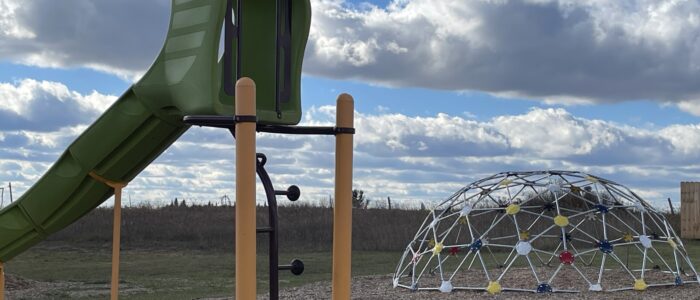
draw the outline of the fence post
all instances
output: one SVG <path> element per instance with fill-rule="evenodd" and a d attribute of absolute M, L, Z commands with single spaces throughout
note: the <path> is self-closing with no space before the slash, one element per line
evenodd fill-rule
<path fill-rule="evenodd" d="M 700 238 L 700 182 L 681 182 L 680 186 L 681 190 L 681 202 L 679 211 L 681 222 L 681 237 L 687 239 L 696 239 Z"/>
<path fill-rule="evenodd" d="M 671 198 L 666 199 L 668 200 L 669 207 L 670 209 L 671 215 L 675 215 L 675 214 L 674 208 L 672 204 Z"/>
<path fill-rule="evenodd" d="M 352 214 L 353 136 L 351 132 L 339 129 L 347 129 L 354 128 L 354 100 L 349 94 L 342 94 L 337 98 L 336 125 L 339 130 L 336 136 L 335 181 L 335 198 L 333 236 L 333 259 L 332 282 L 332 300 L 349 300 L 351 293 L 351 252 L 352 230 Z"/>
<path fill-rule="evenodd" d="M 237 81 L 235 92 L 235 115 L 236 123 L 235 127 L 236 145 L 236 168 L 235 245 L 235 269 L 236 286 L 235 291 L 236 299 L 247 300 L 256 300 L 256 170 L 256 88 L 253 80 L 244 77 Z"/>

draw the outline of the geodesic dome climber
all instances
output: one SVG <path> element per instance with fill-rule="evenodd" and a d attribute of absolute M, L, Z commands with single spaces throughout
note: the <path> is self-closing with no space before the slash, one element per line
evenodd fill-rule
<path fill-rule="evenodd" d="M 539 171 L 535 172 L 504 172 L 472 183 L 451 196 L 430 212 L 411 242 L 407 246 L 394 274 L 393 286 L 414 290 L 437 290 L 447 293 L 457 290 L 484 290 L 494 295 L 502 291 L 557 292 L 644 290 L 653 286 L 674 286 L 698 282 L 697 272 L 681 240 L 663 215 L 631 190 L 612 181 L 580 172 L 558 171 Z"/>

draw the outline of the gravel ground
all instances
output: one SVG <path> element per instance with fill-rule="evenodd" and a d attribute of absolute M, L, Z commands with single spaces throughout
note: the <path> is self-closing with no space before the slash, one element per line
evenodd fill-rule
<path fill-rule="evenodd" d="M 352 288 L 352 299 L 374 300 L 395 299 L 409 300 L 420 299 L 439 299 L 443 300 L 460 299 L 562 299 L 618 299 L 622 300 L 639 299 L 681 299 L 685 300 L 700 299 L 700 286 L 696 284 L 688 284 L 678 287 L 650 287 L 647 291 L 641 292 L 635 291 L 566 293 L 539 294 L 523 292 L 506 292 L 493 296 L 481 291 L 457 291 L 447 294 L 434 291 L 425 291 L 413 292 L 403 288 L 392 288 L 392 274 L 383 275 L 354 277 Z M 109 294 L 109 284 L 95 284 L 68 282 L 41 282 L 8 276 L 6 284 L 9 292 L 10 299 L 65 298 L 85 297 L 92 298 L 103 298 Z M 280 299 L 330 299 L 331 291 L 331 282 L 317 282 L 298 287 L 283 289 L 280 293 Z M 123 287 L 122 294 L 135 294 L 149 292 L 142 288 L 127 285 Z M 516 278 L 520 276 L 532 276 L 525 270 L 514 270 L 514 278 L 510 278 L 512 284 L 517 282 Z M 650 282 L 654 278 L 654 273 L 646 275 Z M 67 293 L 55 293 L 56 290 L 71 290 Z M 268 295 L 261 295 L 257 299 L 268 299 Z M 612 278 L 620 278 L 618 274 L 612 274 Z M 564 282 L 575 282 L 566 277 Z M 215 298 L 221 300 L 232 298 Z"/>
<path fill-rule="evenodd" d="M 534 293 L 506 291 L 498 295 L 494 296 L 482 291 L 457 291 L 447 294 L 436 291 L 425 291 L 413 292 L 403 288 L 392 288 L 391 274 L 386 275 L 357 277 L 353 278 L 352 295 L 353 299 L 377 300 L 382 299 L 439 299 L 443 300 L 480 298 L 489 299 L 611 299 L 682 299 L 687 300 L 700 299 L 700 286 L 696 284 L 688 284 L 678 287 L 651 287 L 642 292 L 632 290 L 613 292 L 600 292 L 566 293 L 538 294 Z M 280 299 L 329 299 L 331 294 L 330 282 L 319 282 L 298 287 L 283 289 L 280 294 Z M 532 276 L 525 270 L 515 270 L 516 276 Z M 647 278 L 650 282 L 655 275 L 649 274 Z M 258 299 L 268 299 L 265 294 Z M 613 279 L 620 274 L 612 274 Z"/>

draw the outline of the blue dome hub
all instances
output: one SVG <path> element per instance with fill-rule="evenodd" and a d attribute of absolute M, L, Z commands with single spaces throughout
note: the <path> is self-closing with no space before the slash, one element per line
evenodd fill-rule
<path fill-rule="evenodd" d="M 608 254 L 613 252 L 613 244 L 607 240 L 602 240 L 598 245 L 599 248 L 601 252 Z"/>
<path fill-rule="evenodd" d="M 537 289 L 537 293 L 551 293 L 552 291 L 552 286 L 547 283 L 542 283 L 538 285 Z"/>

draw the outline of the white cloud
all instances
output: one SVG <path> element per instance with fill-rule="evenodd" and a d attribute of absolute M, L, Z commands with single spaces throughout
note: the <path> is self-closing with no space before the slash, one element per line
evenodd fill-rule
<path fill-rule="evenodd" d="M 57 68 L 86 67 L 118 75 L 129 80 L 137 79 L 149 66 L 157 54 L 163 43 L 168 22 L 170 1 L 166 0 L 144 1 L 133 0 L 119 1 L 36 1 L 0 0 L 0 59 L 37 66 Z"/>
<path fill-rule="evenodd" d="M 602 121 L 593 121 L 574 118 L 565 109 L 533 109 L 527 114 L 516 116 L 503 116 L 495 118 L 492 123 L 501 132 L 505 134 L 513 147 L 533 153 L 538 153 L 541 157 L 558 158 L 565 158 L 574 155 L 581 155 L 590 154 L 595 148 L 606 148 L 620 141 L 624 134 L 621 130 Z"/>
<path fill-rule="evenodd" d="M 0 83 L 0 130 L 20 130 L 53 131 L 63 127 L 86 123 L 95 118 L 116 100 L 115 96 L 101 94 L 95 91 L 85 95 L 70 90 L 64 85 L 60 83 L 47 81 L 38 81 L 31 79 L 24 79 L 14 83 Z"/>
<path fill-rule="evenodd" d="M 507 158 L 524 158 L 542 161 L 566 162 L 582 166 L 649 165 L 681 165 L 700 158 L 700 131 L 700 125 L 673 125 L 658 129 L 628 126 L 607 121 L 576 117 L 562 108 L 532 108 L 528 113 L 498 116 L 488 120 L 479 121 L 457 115 L 453 116 L 441 113 L 434 116 L 408 116 L 396 113 L 369 114 L 357 112 L 356 127 L 359 138 L 355 142 L 357 151 L 368 154 L 379 159 L 408 158 L 415 163 L 419 158 L 434 159 L 469 157 L 479 160 L 492 158 L 511 163 Z M 335 109 L 329 105 L 306 111 L 304 124 L 315 125 L 330 125 L 335 115 Z M 274 146 L 285 145 L 290 139 L 301 145 L 300 141 L 308 138 L 274 136 Z M 314 148 L 331 149 L 332 145 L 322 139 L 313 138 Z M 260 144 L 265 145 L 269 142 L 267 135 Z"/>
<path fill-rule="evenodd" d="M 386 8 L 343 0 L 313 0 L 313 20 L 305 61 L 305 73 L 329 78 L 352 79 L 378 85 L 422 87 L 458 91 L 481 91 L 504 97 L 526 97 L 552 103 L 582 104 L 642 99 L 676 103 L 700 98 L 700 87 L 697 83 L 700 69 L 700 1 L 539 0 L 533 1 L 393 0 Z M 168 23 L 169 1 L 36 1 L 0 0 L 0 59 L 46 67 L 86 67 L 115 74 L 134 81 L 146 70 L 162 46 Z M 682 103 L 680 108 L 698 115 L 697 104 Z"/>
<path fill-rule="evenodd" d="M 659 129 L 648 129 L 577 117 L 562 109 L 534 108 L 525 114 L 506 115 L 480 122 L 443 114 L 427 117 L 411 117 L 399 114 L 368 114 L 357 112 L 356 158 L 355 162 L 356 184 L 375 197 L 391 196 L 397 199 L 427 199 L 436 200 L 449 194 L 459 187 L 479 178 L 493 173 L 511 170 L 564 169 L 586 171 L 616 180 L 648 195 L 661 195 L 674 198 L 678 182 L 695 178 L 700 165 L 695 163 L 700 157 L 700 125 L 675 125 Z M 290 148 L 276 149 L 270 144 L 273 140 L 275 145 L 287 145 L 289 141 L 305 140 L 309 148 L 294 147 L 293 168 L 304 174 L 291 180 L 304 180 L 318 176 L 303 171 L 307 168 L 332 171 L 332 139 L 313 137 L 264 136 L 259 140 L 269 153 L 287 153 Z M 306 115 L 306 124 L 329 124 L 334 117 L 334 110 L 331 106 L 311 109 Z M 325 163 L 314 163 L 321 158 Z"/>
<path fill-rule="evenodd" d="M 681 110 L 689 113 L 696 116 L 700 116 L 700 100 L 691 100 L 689 101 L 682 101 L 677 104 L 678 108 Z"/>
<path fill-rule="evenodd" d="M 670 141 L 674 148 L 677 150 L 676 155 L 693 156 L 700 153 L 700 124 L 696 124 L 692 125 L 673 125 L 665 128 L 660 131 L 660 134 Z"/>
<path fill-rule="evenodd" d="M 0 37 L 7 37 L 15 39 L 24 39 L 37 37 L 34 33 L 20 25 L 16 17 L 16 10 L 20 7 L 20 3 L 8 0 L 0 0 Z"/>
<path fill-rule="evenodd" d="M 306 72 L 314 75 L 344 79 L 350 78 L 392 86 L 415 86 L 451 90 L 478 90 L 500 96 L 533 98 L 550 103 L 589 104 L 587 103 L 645 99 L 676 102 L 686 99 L 698 99 L 700 88 L 696 83 L 700 70 L 700 3 L 696 1 L 659 1 L 651 0 L 619 1 L 579 0 L 497 1 L 427 0 L 395 1 L 386 8 L 371 6 L 354 6 L 347 1 L 331 0 L 314 0 L 315 11 L 306 60 Z"/>
<path fill-rule="evenodd" d="M 526 113 L 498 116 L 488 120 L 476 120 L 460 115 L 409 116 L 397 113 L 376 113 L 356 112 L 355 161 L 355 186 L 364 189 L 370 197 L 379 198 L 390 196 L 397 201 L 416 203 L 420 201 L 439 200 L 472 181 L 491 174 L 508 170 L 562 169 L 580 170 L 601 175 L 631 186 L 647 195 L 674 197 L 679 180 L 696 180 L 700 165 L 700 124 L 678 125 L 649 129 L 578 117 L 561 108 L 533 108 Z M 6 117 L 0 120 L 0 182 L 12 181 L 19 195 L 41 176 L 66 148 L 116 97 L 97 93 L 83 94 L 71 90 L 62 83 L 25 79 L 14 83 L 0 83 L 0 114 Z M 153 201 L 158 204 L 166 203 L 176 197 L 198 202 L 216 202 L 223 195 L 233 195 L 234 147 L 229 133 L 224 130 L 193 128 L 169 149 L 128 186 L 136 201 Z M 277 187 L 281 189 L 293 183 L 302 186 L 304 201 L 319 201 L 332 194 L 334 137 L 324 136 L 307 137 L 260 134 L 258 138 L 258 150 L 268 154 L 268 169 Z M 307 110 L 302 124 L 332 126 L 335 118 L 335 107 L 323 106 Z M 258 191 L 259 199 L 264 199 L 261 187 Z"/>

